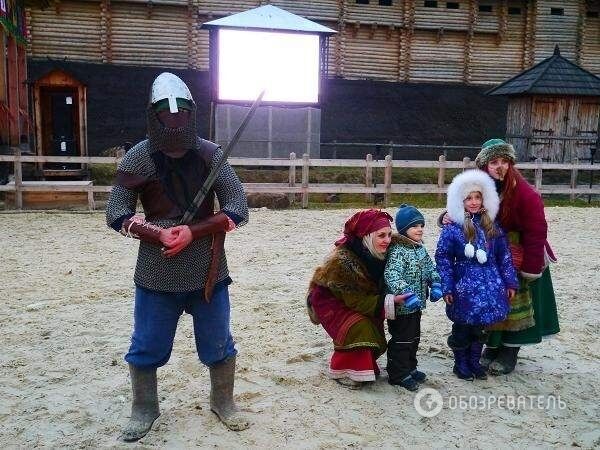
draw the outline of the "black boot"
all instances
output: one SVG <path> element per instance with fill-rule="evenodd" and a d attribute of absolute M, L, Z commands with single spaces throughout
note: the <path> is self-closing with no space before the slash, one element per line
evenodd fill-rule
<path fill-rule="evenodd" d="M 209 368 L 211 384 L 210 399 L 210 405 L 211 409 L 230 430 L 237 431 L 246 430 L 249 426 L 249 422 L 239 411 L 233 399 L 235 368 L 235 364 L 236 358 L 233 356 Z"/>
<path fill-rule="evenodd" d="M 133 394 L 131 412 L 131 417 L 121 436 L 122 439 L 127 442 L 137 441 L 146 435 L 150 430 L 156 418 L 160 415 L 157 392 L 157 386 L 156 369 L 144 370 L 138 368 L 129 364 Z"/>
<path fill-rule="evenodd" d="M 481 356 L 480 361 L 480 365 L 486 369 L 488 368 L 492 361 L 494 361 L 498 355 L 499 351 L 499 348 L 492 348 L 486 345 Z"/>
<path fill-rule="evenodd" d="M 480 364 L 480 359 L 482 351 L 483 344 L 479 342 L 472 342 L 469 348 L 468 365 L 473 374 L 476 379 L 483 380 L 487 379 L 486 369 Z"/>
<path fill-rule="evenodd" d="M 458 378 L 466 380 L 473 380 L 473 374 L 470 369 L 468 364 L 468 360 L 467 349 L 453 349 L 455 363 L 453 368 L 453 372 L 455 373 Z"/>
<path fill-rule="evenodd" d="M 504 346 L 500 348 L 499 354 L 495 360 L 490 364 L 489 368 L 489 372 L 494 375 L 510 374 L 514 370 L 516 366 L 518 353 L 521 347 L 506 347 Z"/>

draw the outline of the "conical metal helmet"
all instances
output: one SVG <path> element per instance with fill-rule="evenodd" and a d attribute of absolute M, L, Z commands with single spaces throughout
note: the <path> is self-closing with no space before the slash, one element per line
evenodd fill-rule
<path fill-rule="evenodd" d="M 168 99 L 169 105 L 169 109 L 171 113 L 178 113 L 178 108 L 176 98 L 180 98 L 188 100 L 195 104 L 190 91 L 186 84 L 177 76 L 168 72 L 163 72 L 155 79 L 152 85 L 150 99 L 150 103 L 154 104 L 159 101 L 164 99 Z"/>

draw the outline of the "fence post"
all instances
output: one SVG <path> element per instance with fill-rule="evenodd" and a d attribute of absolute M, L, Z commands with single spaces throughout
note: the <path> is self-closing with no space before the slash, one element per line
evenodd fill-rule
<path fill-rule="evenodd" d="M 305 153 L 303 156 L 302 175 L 302 208 L 307 208 L 308 204 L 308 195 L 309 173 L 309 155 Z"/>
<path fill-rule="evenodd" d="M 366 155 L 365 178 L 365 185 L 368 189 L 373 186 L 373 181 L 372 154 L 368 154 Z M 371 203 L 373 200 L 373 195 L 370 193 L 366 193 L 365 198 L 366 202 Z"/>
<path fill-rule="evenodd" d="M 87 191 L 88 205 L 89 211 L 94 211 L 95 209 L 94 193 L 92 187 L 93 189 L 93 182 L 89 182 L 91 183 L 87 186 Z"/>
<path fill-rule="evenodd" d="M 439 160 L 438 181 L 438 188 L 443 189 L 445 184 L 445 166 L 446 158 L 443 154 L 439 156 Z M 442 192 L 438 192 L 438 193 L 437 197 L 439 201 L 441 199 L 443 194 Z"/>
<path fill-rule="evenodd" d="M 577 166 L 579 163 L 578 157 L 574 158 L 572 162 L 573 166 L 573 168 L 571 172 L 571 189 L 576 189 L 577 187 L 577 183 L 578 171 Z M 570 196 L 570 201 L 574 201 L 576 197 L 576 195 L 573 191 Z"/>
<path fill-rule="evenodd" d="M 464 157 L 463 160 L 463 172 L 467 169 L 469 168 L 470 160 L 470 158 L 468 157 Z"/>
<path fill-rule="evenodd" d="M 389 203 L 390 199 L 391 192 L 392 176 L 392 169 L 393 161 L 391 155 L 386 155 L 385 159 L 384 178 L 385 191 L 384 196 L 384 206 L 387 207 Z"/>
<path fill-rule="evenodd" d="M 15 205 L 17 210 L 21 210 L 23 207 L 22 175 L 21 151 L 20 147 L 14 147 L 14 167 L 15 189 Z"/>
<path fill-rule="evenodd" d="M 535 173 L 535 188 L 539 191 L 541 190 L 542 182 L 542 159 L 538 157 L 535 161 L 536 166 Z"/>
<path fill-rule="evenodd" d="M 296 155 L 293 151 L 290 155 L 289 178 L 289 186 L 291 187 L 295 187 L 296 183 L 296 168 L 295 163 L 296 159 Z M 293 192 L 288 194 L 288 198 L 291 205 L 295 202 L 295 193 Z"/>

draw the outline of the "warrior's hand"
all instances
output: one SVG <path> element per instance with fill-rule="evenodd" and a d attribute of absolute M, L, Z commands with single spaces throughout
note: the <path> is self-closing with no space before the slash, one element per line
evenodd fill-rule
<path fill-rule="evenodd" d="M 172 257 L 176 255 L 186 248 L 193 240 L 192 233 L 189 226 L 185 225 L 181 225 L 167 229 L 165 235 L 165 241 L 163 241 L 163 255 L 167 257 Z"/>

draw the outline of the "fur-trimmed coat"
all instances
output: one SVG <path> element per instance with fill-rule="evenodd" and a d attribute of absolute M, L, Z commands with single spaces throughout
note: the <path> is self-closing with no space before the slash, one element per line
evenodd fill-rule
<path fill-rule="evenodd" d="M 311 320 L 315 323 L 320 323 L 331 337 L 336 350 L 347 350 L 359 348 L 372 348 L 377 357 L 385 352 L 386 342 L 383 327 L 383 300 L 381 280 L 373 280 L 363 263 L 355 253 L 345 246 L 338 246 L 322 265 L 316 269 L 310 283 L 307 303 Z"/>
<path fill-rule="evenodd" d="M 462 227 L 456 223 L 444 225 L 437 246 L 435 257 L 437 268 L 441 277 L 443 295 L 452 294 L 454 302 L 446 307 L 447 316 L 453 322 L 472 325 L 489 325 L 504 320 L 510 309 L 507 293 L 507 288 L 518 289 L 519 284 L 512 260 L 507 238 L 503 231 L 496 225 L 500 235 L 490 239 L 485 239 L 484 232 L 479 224 L 480 215 L 476 214 L 473 219 L 477 237 L 473 244 L 475 248 L 485 250 L 488 260 L 481 264 L 476 257 L 468 258 L 465 254 L 465 246 L 467 242 Z"/>

